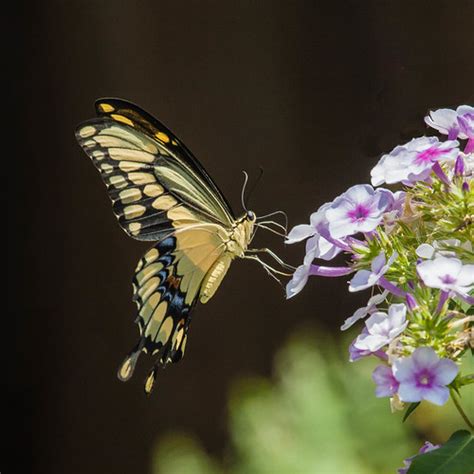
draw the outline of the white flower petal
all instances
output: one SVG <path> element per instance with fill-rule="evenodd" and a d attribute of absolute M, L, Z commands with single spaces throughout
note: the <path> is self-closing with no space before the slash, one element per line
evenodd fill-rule
<path fill-rule="evenodd" d="M 449 359 L 444 358 L 439 361 L 436 367 L 436 383 L 440 385 L 446 385 L 452 382 L 456 376 L 459 371 L 459 369 L 455 362 Z"/>
<path fill-rule="evenodd" d="M 423 399 L 440 406 L 445 404 L 449 397 L 449 388 L 442 386 L 432 386 L 432 387 L 421 389 L 421 395 Z"/>
<path fill-rule="evenodd" d="M 311 225 L 303 224 L 296 226 L 292 228 L 288 235 L 286 239 L 286 244 L 292 244 L 303 240 L 314 235 L 316 231 Z"/>
<path fill-rule="evenodd" d="M 406 402 L 417 402 L 422 400 L 421 392 L 417 386 L 415 382 L 401 382 L 398 389 L 398 395 L 401 401 Z M 396 377 L 398 380 L 397 376 Z"/>
<path fill-rule="evenodd" d="M 434 255 L 435 249 L 429 244 L 424 243 L 417 247 L 416 251 L 416 255 L 421 258 L 427 259 L 431 259 Z"/>
<path fill-rule="evenodd" d="M 416 368 L 422 368 L 428 370 L 433 370 L 439 362 L 439 358 L 435 351 L 430 347 L 422 347 L 416 349 L 413 353 L 411 357 L 413 363 Z"/>

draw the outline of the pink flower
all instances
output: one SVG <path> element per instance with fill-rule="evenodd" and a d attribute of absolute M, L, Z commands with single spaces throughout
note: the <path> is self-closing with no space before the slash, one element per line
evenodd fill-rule
<path fill-rule="evenodd" d="M 306 245 L 306 253 L 305 262 L 310 263 L 316 258 L 330 260 L 340 253 L 347 245 L 341 241 L 329 241 L 320 234 L 319 230 L 323 230 L 327 225 L 325 214 L 326 210 L 331 206 L 331 203 L 324 203 L 318 210 L 310 216 L 310 224 L 303 224 L 293 227 L 287 236 L 286 243 L 291 244 L 299 242 L 308 238 Z"/>
<path fill-rule="evenodd" d="M 343 324 L 340 329 L 343 331 L 349 329 L 354 323 L 370 314 L 377 311 L 377 305 L 383 302 L 386 298 L 389 292 L 385 290 L 383 293 L 372 296 L 365 307 L 362 307 L 356 310 L 351 317 L 347 318 Z"/>
<path fill-rule="evenodd" d="M 469 299 L 469 293 L 474 287 L 474 264 L 463 264 L 462 261 L 456 258 L 450 258 L 443 256 L 439 256 L 435 258 L 436 259 L 424 261 L 417 265 L 417 271 L 424 284 L 429 287 L 439 289 L 445 292 L 452 292 L 465 299 Z"/>
<path fill-rule="evenodd" d="M 399 383 L 398 395 L 401 401 L 408 402 L 418 402 L 422 400 L 427 400 L 437 405 L 441 405 L 445 404 L 449 397 L 449 389 L 445 386 L 453 381 L 459 370 L 457 366 L 452 360 L 445 358 L 440 359 L 432 348 L 428 347 L 422 347 L 416 349 L 410 357 L 403 358 L 395 360 L 393 366 L 393 373 L 396 379 Z"/>
<path fill-rule="evenodd" d="M 384 284 L 379 282 L 388 270 L 393 262 L 398 256 L 396 252 L 386 261 L 385 253 L 381 252 L 371 263 L 371 270 L 362 269 L 357 272 L 349 283 L 349 292 L 355 292 L 363 290 L 373 286 L 376 284 Z"/>
<path fill-rule="evenodd" d="M 305 259 L 304 264 L 298 267 L 295 271 L 291 279 L 286 286 L 286 296 L 288 300 L 300 292 L 305 286 L 310 275 L 328 277 L 338 277 L 354 272 L 350 267 L 333 267 L 314 265 Z"/>
<path fill-rule="evenodd" d="M 354 348 L 362 350 L 367 350 L 371 352 L 375 352 L 391 342 L 392 340 L 404 331 L 408 324 L 406 320 L 406 307 L 404 303 L 393 304 L 389 307 L 388 314 L 383 312 L 375 312 L 366 320 L 366 331 L 359 335 L 354 344 Z"/>
<path fill-rule="evenodd" d="M 376 397 L 383 397 L 392 396 L 398 391 L 399 383 L 395 378 L 392 371 L 391 367 L 384 365 L 380 365 L 374 370 L 372 374 L 372 378 L 376 385 Z"/>
<path fill-rule="evenodd" d="M 461 139 L 465 139 L 469 137 L 460 125 L 459 118 L 464 119 L 466 115 L 471 114 L 474 116 L 474 108 L 467 105 L 462 105 L 457 108 L 456 111 L 451 109 L 439 109 L 435 111 L 431 111 L 429 115 L 424 118 L 427 125 L 439 131 L 441 134 L 448 135 L 448 139 L 454 139 L 458 137 Z"/>
<path fill-rule="evenodd" d="M 390 153 L 383 156 L 375 167 L 371 170 L 372 186 L 378 186 L 384 183 L 391 184 L 400 182 L 407 185 L 412 185 L 418 181 L 427 179 L 431 173 L 435 164 L 439 161 L 443 161 L 454 162 L 459 154 L 458 143 L 457 141 L 448 140 L 444 142 L 440 142 L 436 137 L 421 137 L 412 140 L 402 146 L 398 146 Z"/>
<path fill-rule="evenodd" d="M 375 190 L 369 185 L 355 185 L 337 198 L 327 210 L 325 214 L 328 224 L 328 228 L 330 235 L 333 239 L 340 239 L 361 232 L 370 232 L 376 229 L 383 219 L 383 215 L 392 204 L 393 200 L 393 196 L 391 192 L 383 189 Z"/>

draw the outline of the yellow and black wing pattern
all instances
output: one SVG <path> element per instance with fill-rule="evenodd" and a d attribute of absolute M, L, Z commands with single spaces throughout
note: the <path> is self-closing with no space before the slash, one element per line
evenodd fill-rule
<path fill-rule="evenodd" d="M 156 362 L 145 382 L 145 393 L 151 392 L 159 368 L 180 360 L 183 356 L 190 322 L 190 313 L 199 298 L 205 303 L 210 297 L 203 298 L 202 288 L 216 266 L 226 266 L 230 264 L 224 253 L 225 243 L 235 221 L 231 207 L 210 177 L 190 151 L 161 123 L 135 105 L 119 99 L 101 99 L 96 102 L 97 117 L 81 124 L 76 131 L 77 140 L 100 173 L 112 201 L 113 211 L 125 232 L 135 239 L 157 242 L 138 263 L 133 282 L 133 298 L 138 307 L 137 323 L 140 330 L 140 339 L 118 370 L 118 378 L 124 381 L 131 377 L 137 360 L 142 351 L 156 356 Z"/>

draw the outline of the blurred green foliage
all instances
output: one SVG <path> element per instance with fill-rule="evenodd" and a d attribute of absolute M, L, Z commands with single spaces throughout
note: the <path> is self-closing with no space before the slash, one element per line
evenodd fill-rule
<path fill-rule="evenodd" d="M 159 441 L 153 456 L 153 474 L 160 474 L 330 474 L 334 473 L 371 474 L 395 473 L 397 468 L 403 466 L 403 459 L 416 453 L 425 438 L 435 443 L 444 442 L 453 431 L 462 427 L 462 421 L 450 402 L 442 408 L 423 403 L 406 423 L 402 423 L 402 413 L 391 414 L 388 398 L 375 399 L 371 373 L 376 364 L 375 360 L 361 360 L 352 364 L 346 359 L 348 340 L 342 344 L 326 339 L 322 341 L 305 333 L 294 336 L 276 358 L 273 380 L 258 378 L 248 378 L 237 381 L 232 389 L 229 404 L 229 445 L 223 460 L 217 460 L 209 456 L 198 442 L 189 435 L 174 433 Z M 466 410 L 472 412 L 474 398 L 471 391 L 463 397 L 472 403 Z"/>

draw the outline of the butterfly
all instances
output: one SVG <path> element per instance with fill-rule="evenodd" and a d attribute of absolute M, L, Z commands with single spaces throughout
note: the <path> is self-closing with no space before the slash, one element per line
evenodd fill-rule
<path fill-rule="evenodd" d="M 265 252 L 282 265 L 287 265 L 269 249 L 248 249 L 258 226 L 272 231 L 271 224 L 287 229 L 277 222 L 261 220 L 281 211 L 263 216 L 258 223 L 255 212 L 246 209 L 242 195 L 244 214 L 236 218 L 227 200 L 204 168 L 188 149 L 167 127 L 137 106 L 125 100 L 108 98 L 96 100 L 97 117 L 81 123 L 76 130 L 76 138 L 102 177 L 112 202 L 113 211 L 122 229 L 133 239 L 155 242 L 138 262 L 133 279 L 133 299 L 138 306 L 137 322 L 141 336 L 118 370 L 118 379 L 128 381 L 133 373 L 139 356 L 143 351 L 157 358 L 145 381 L 145 393 L 150 394 L 154 386 L 158 371 L 170 363 L 178 362 L 184 355 L 192 311 L 197 302 L 206 303 L 213 297 L 234 259 L 238 257 L 259 261 L 270 275 L 286 274 L 273 268 L 258 257 L 258 253 Z"/>

